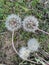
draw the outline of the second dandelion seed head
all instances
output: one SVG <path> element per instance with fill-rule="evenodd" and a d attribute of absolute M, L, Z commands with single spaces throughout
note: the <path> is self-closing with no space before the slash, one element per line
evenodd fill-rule
<path fill-rule="evenodd" d="M 38 28 L 39 25 L 37 24 L 39 23 L 37 19 L 38 18 L 36 18 L 33 16 L 29 16 L 25 18 L 23 22 L 23 26 L 24 30 L 28 31 L 29 32 L 35 32 Z"/>

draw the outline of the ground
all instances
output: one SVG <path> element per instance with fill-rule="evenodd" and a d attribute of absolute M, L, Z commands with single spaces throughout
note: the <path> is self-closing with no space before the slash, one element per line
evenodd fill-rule
<path fill-rule="evenodd" d="M 0 0 L 0 63 L 4 63 L 8 65 L 36 65 L 25 61 L 23 62 L 21 61 L 24 61 L 20 59 L 14 51 L 11 44 L 11 35 L 12 33 L 6 29 L 5 25 L 6 17 L 11 14 L 13 13 L 19 15 L 22 19 L 23 21 L 24 17 L 25 17 L 29 15 L 32 15 L 36 17 L 39 21 L 39 28 L 45 31 L 49 32 L 49 6 L 48 8 L 49 3 L 48 5 L 44 5 L 41 1 L 40 3 L 39 0 Z M 29 39 L 35 37 L 33 38 L 37 38 L 40 43 L 41 48 L 47 52 L 49 53 L 49 35 L 47 35 L 41 32 L 37 31 L 36 30 L 36 34 L 24 31 L 25 30 L 20 29 L 19 31 L 15 32 L 14 40 L 16 49 L 18 50 L 21 46 L 25 46 L 27 42 Z M 3 32 L 7 32 L 3 34 L 2 35 Z"/>

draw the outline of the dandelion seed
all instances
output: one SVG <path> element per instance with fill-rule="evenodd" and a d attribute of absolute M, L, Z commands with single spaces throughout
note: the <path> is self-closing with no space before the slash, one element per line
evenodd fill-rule
<path fill-rule="evenodd" d="M 6 28 L 11 31 L 18 31 L 16 30 L 20 29 L 21 25 L 21 18 L 18 16 L 14 14 L 12 14 L 8 16 L 6 21 L 5 24 Z"/>
<path fill-rule="evenodd" d="M 19 56 L 24 60 L 26 60 L 30 55 L 30 50 L 25 47 L 22 47 L 19 51 Z"/>
<path fill-rule="evenodd" d="M 32 52 L 38 51 L 39 45 L 39 41 L 38 43 L 37 39 L 33 38 L 29 40 L 27 44 L 28 44 L 28 49 Z"/>
<path fill-rule="evenodd" d="M 38 23 L 39 23 L 37 19 L 33 16 L 29 16 L 25 18 L 23 22 L 23 26 L 24 30 L 28 31 L 29 32 L 35 32 L 38 28 Z"/>

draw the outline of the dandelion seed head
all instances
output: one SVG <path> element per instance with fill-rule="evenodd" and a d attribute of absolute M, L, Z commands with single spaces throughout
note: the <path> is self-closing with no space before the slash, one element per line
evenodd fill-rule
<path fill-rule="evenodd" d="M 35 32 L 38 28 L 39 25 L 37 24 L 39 23 L 37 19 L 38 18 L 36 18 L 33 16 L 29 16 L 27 17 L 26 17 L 22 23 L 23 23 L 23 26 L 24 30 L 25 30 L 29 32 Z"/>
<path fill-rule="evenodd" d="M 32 52 L 38 51 L 39 45 L 39 41 L 38 43 L 37 39 L 33 38 L 29 40 L 27 44 L 28 45 L 28 49 Z"/>
<path fill-rule="evenodd" d="M 25 47 L 22 47 L 19 51 L 19 56 L 24 60 L 26 60 L 30 55 L 30 50 Z"/>
<path fill-rule="evenodd" d="M 18 16 L 14 14 L 12 14 L 8 16 L 5 23 L 6 28 L 11 31 L 18 31 L 16 30 L 20 29 L 21 25 L 21 18 Z"/>

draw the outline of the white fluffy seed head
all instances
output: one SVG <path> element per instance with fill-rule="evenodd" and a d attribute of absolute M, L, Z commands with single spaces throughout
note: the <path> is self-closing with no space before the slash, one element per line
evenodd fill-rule
<path fill-rule="evenodd" d="M 24 60 L 26 60 L 30 55 L 30 50 L 25 47 L 22 47 L 19 51 L 19 56 Z"/>
<path fill-rule="evenodd" d="M 39 25 L 37 24 L 39 23 L 37 19 L 38 18 L 36 18 L 33 16 L 29 16 L 27 17 L 26 17 L 22 23 L 23 23 L 23 26 L 24 30 L 25 30 L 29 32 L 35 32 L 38 28 Z"/>
<path fill-rule="evenodd" d="M 33 52 L 38 51 L 39 45 L 39 41 L 38 43 L 37 39 L 33 38 L 29 40 L 27 44 L 28 46 L 28 50 L 29 48 L 30 52 Z"/>
<path fill-rule="evenodd" d="M 6 28 L 11 31 L 18 31 L 16 30 L 20 29 L 21 25 L 21 18 L 18 16 L 14 14 L 12 14 L 8 16 L 5 23 Z"/>

